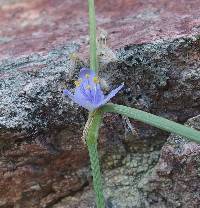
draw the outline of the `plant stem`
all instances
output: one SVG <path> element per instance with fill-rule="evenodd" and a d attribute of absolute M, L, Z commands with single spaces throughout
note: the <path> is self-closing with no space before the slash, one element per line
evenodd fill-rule
<path fill-rule="evenodd" d="M 87 121 L 88 127 L 86 126 L 88 129 L 86 141 L 89 153 L 89 154 L 91 165 L 93 180 L 93 185 L 96 196 L 96 200 L 97 208 L 105 208 L 105 203 L 103 193 L 103 189 L 102 185 L 100 168 L 98 152 L 97 146 L 98 144 L 97 140 L 98 138 L 98 133 L 102 120 L 102 112 L 98 110 L 89 114 L 88 123 Z M 94 71 L 98 75 L 97 58 L 96 37 L 96 24 L 95 9 L 94 0 L 88 0 L 89 16 L 89 26 L 90 48 L 90 69 Z"/>
<path fill-rule="evenodd" d="M 98 110 L 94 112 L 89 114 L 89 126 L 86 141 L 89 153 L 89 154 L 91 165 L 93 180 L 93 185 L 96 196 L 96 200 L 97 208 L 105 208 L 105 203 L 103 194 L 103 190 L 101 178 L 101 174 L 99 160 L 98 151 L 97 147 L 98 143 L 97 141 L 99 129 L 102 122 L 102 112 Z"/>
<path fill-rule="evenodd" d="M 89 16 L 89 29 L 90 45 L 90 69 L 94 71 L 97 75 L 98 74 L 97 63 L 97 59 L 96 42 L 96 24 L 95 11 L 94 0 L 88 0 Z"/>

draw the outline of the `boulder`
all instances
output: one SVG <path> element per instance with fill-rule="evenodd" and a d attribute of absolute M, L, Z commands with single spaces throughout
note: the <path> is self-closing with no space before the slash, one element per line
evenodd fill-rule
<path fill-rule="evenodd" d="M 71 196 L 84 190 L 89 189 L 91 182 L 87 149 L 81 139 L 82 133 L 87 117 L 87 111 L 79 107 L 61 93 L 65 87 L 72 89 L 81 67 L 88 66 L 88 48 L 87 1 L 59 0 L 55 1 L 39 0 L 32 1 L 24 0 L 1 0 L 0 13 L 0 101 L 0 207 L 19 207 L 28 208 L 49 207 L 54 205 L 66 196 Z M 184 124 L 188 119 L 200 114 L 200 90 L 199 49 L 200 45 L 199 28 L 199 10 L 200 2 L 196 0 L 190 1 L 182 0 L 180 4 L 163 0 L 147 1 L 116 0 L 113 5 L 113 1 L 102 1 L 96 0 L 97 24 L 99 32 L 105 29 L 107 44 L 102 51 L 100 76 L 104 78 L 110 90 L 124 81 L 126 87 L 111 101 L 147 111 Z M 139 158 L 145 154 L 150 164 L 142 172 L 147 173 L 156 163 L 159 158 L 159 153 L 169 134 L 136 121 L 131 121 L 138 135 L 132 135 L 123 118 L 118 115 L 107 114 L 104 119 L 104 124 L 101 130 L 99 142 L 102 168 L 107 175 L 124 164 L 129 154 L 140 154 Z M 143 159 L 137 159 L 140 167 L 143 163 Z M 149 154 L 156 155 L 154 159 L 149 159 Z M 108 56 L 108 53 L 114 55 L 114 59 Z M 183 204 L 185 199 L 179 199 Z M 163 195 L 168 192 L 163 190 Z M 148 204 L 148 199 L 144 202 Z"/>

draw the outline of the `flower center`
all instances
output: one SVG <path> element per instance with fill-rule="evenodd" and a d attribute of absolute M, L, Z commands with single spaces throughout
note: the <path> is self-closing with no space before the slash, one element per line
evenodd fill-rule
<path fill-rule="evenodd" d="M 87 78 L 90 78 L 90 74 L 85 74 L 86 79 Z"/>

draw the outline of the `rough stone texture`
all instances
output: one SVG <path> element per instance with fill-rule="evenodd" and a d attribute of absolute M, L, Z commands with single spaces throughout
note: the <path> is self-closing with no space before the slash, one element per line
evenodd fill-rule
<path fill-rule="evenodd" d="M 198 208 L 200 204 L 200 146 L 195 143 L 184 140 L 182 137 L 173 135 L 168 138 L 167 143 L 163 147 L 161 151 L 161 155 L 158 163 L 155 167 L 152 174 L 145 180 L 139 184 L 140 187 L 143 192 L 143 197 L 142 195 L 143 202 L 142 207 L 170 207 L 175 208 L 179 207 L 186 208 Z M 189 119 L 188 124 L 196 129 L 200 130 L 200 116 Z"/>
<path fill-rule="evenodd" d="M 160 154 L 159 151 L 147 151 L 144 153 L 140 152 L 136 153 L 130 153 L 123 159 L 121 167 L 119 167 L 113 170 L 104 172 L 104 192 L 106 197 L 107 207 L 112 208 L 179 208 L 177 207 L 186 208 L 198 208 L 200 203 L 200 189 L 199 191 L 200 177 L 199 171 L 200 165 L 200 145 L 186 140 L 182 137 L 171 135 L 161 150 L 161 155 L 159 161 L 158 160 Z M 66 197 L 60 202 L 53 206 L 52 208 L 63 208 L 78 207 L 82 208 L 89 207 L 95 207 L 94 196 L 93 192 L 86 187 L 82 193 L 80 192 L 73 196 Z M 200 129 L 200 116 L 189 119 L 188 124 L 198 130 Z"/>
<path fill-rule="evenodd" d="M 135 207 L 139 208 L 141 205 L 140 197 L 140 193 L 137 187 L 139 181 L 145 177 L 146 172 L 153 167 L 157 163 L 159 156 L 159 151 L 148 151 L 145 153 L 140 152 L 136 153 L 129 153 L 122 161 L 122 165 L 114 170 L 105 171 L 103 176 L 104 180 L 104 192 L 106 199 L 107 207 L 113 208 L 130 207 L 130 208 Z M 76 195 L 67 197 L 65 198 L 51 208 L 63 208 L 78 207 L 82 208 L 89 207 L 94 207 L 95 204 L 94 199 L 94 193 L 86 187 L 82 193 L 77 193 Z"/>
<path fill-rule="evenodd" d="M 1 29 L 0 36 L 0 49 L 1 59 L 12 57 L 18 57 L 22 55 L 38 52 L 42 53 L 67 42 L 75 41 L 83 46 L 82 52 L 86 51 L 86 41 L 85 37 L 88 33 L 87 22 L 87 1 L 73 0 L 36 0 L 32 1 L 26 0 L 1 0 L 1 4 L 0 25 Z M 200 23 L 199 10 L 200 4 L 199 0 L 182 0 L 178 1 L 158 0 L 115 0 L 114 4 L 113 0 L 96 0 L 98 26 L 107 30 L 109 34 L 111 47 L 116 49 L 125 45 L 146 43 L 161 40 L 171 39 L 198 34 L 200 30 Z"/>
<path fill-rule="evenodd" d="M 73 104 L 70 100 L 63 97 L 61 92 L 66 84 L 70 89 L 79 69 L 88 63 L 82 58 L 87 57 L 88 47 L 86 1 L 72 0 L 37 0 L 33 1 L 23 0 L 0 0 L 0 89 L 0 114 L 0 207 L 47 207 L 52 205 L 69 194 L 72 198 L 76 191 L 88 189 L 87 185 L 91 182 L 87 167 L 88 163 L 87 151 L 80 138 L 87 115 L 86 111 Z M 104 57 L 107 64 L 102 65 L 101 76 L 105 78 L 111 88 L 124 81 L 127 87 L 112 101 L 141 109 L 184 123 L 187 119 L 200 114 L 200 46 L 199 29 L 200 21 L 199 14 L 200 2 L 182 0 L 181 2 L 160 0 L 149 1 L 116 0 L 116 2 L 99 0 L 97 4 L 97 12 L 98 26 L 104 29 L 109 33 L 108 40 L 108 46 L 116 50 L 116 60 L 111 62 L 105 51 Z M 114 115 L 109 115 L 105 117 L 106 128 L 102 128 L 100 139 L 102 165 L 105 170 L 105 180 L 110 177 L 119 174 L 120 166 L 127 164 L 126 170 L 122 166 L 123 177 L 120 195 L 132 192 L 122 188 L 127 182 L 137 190 L 128 199 L 127 203 L 131 203 L 133 195 L 139 196 L 136 181 L 137 170 L 127 181 L 127 176 L 132 169 L 126 159 L 136 157 L 134 161 L 138 159 L 138 167 L 147 167 L 143 171 L 141 177 L 153 167 L 158 158 L 158 152 L 169 134 L 132 120 L 138 134 L 137 138 L 133 137 L 127 129 L 123 130 L 123 122 L 120 116 Z M 108 186 L 105 192 L 116 198 L 117 192 L 112 194 Z M 71 53 L 78 54 L 76 59 L 72 58 Z M 172 200 L 171 204 L 175 203 L 170 195 L 165 197 Z M 109 173 L 108 169 L 119 168 Z M 88 195 L 92 199 L 91 191 L 87 191 Z M 120 179 L 116 179 L 116 184 L 120 184 Z M 108 199 L 108 204 L 113 204 L 112 200 Z M 163 195 L 168 192 L 163 189 Z M 178 200 L 183 203 L 184 198 Z M 157 154 L 156 158 L 150 157 Z M 120 204 L 119 199 L 115 204 Z M 149 204 L 147 196 L 146 203 Z"/>

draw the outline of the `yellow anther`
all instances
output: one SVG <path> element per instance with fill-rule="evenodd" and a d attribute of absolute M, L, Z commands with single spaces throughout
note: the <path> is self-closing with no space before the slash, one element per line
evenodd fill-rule
<path fill-rule="evenodd" d="M 91 76 L 89 74 L 85 74 L 85 77 L 88 78 Z"/>
<path fill-rule="evenodd" d="M 75 81 L 74 83 L 76 87 L 79 87 L 80 85 L 80 81 Z"/>
<path fill-rule="evenodd" d="M 92 86 L 88 85 L 87 84 L 86 89 L 90 90 L 88 89 L 91 89 L 91 87 Z"/>
<path fill-rule="evenodd" d="M 98 77 L 94 77 L 93 80 L 94 83 L 97 84 L 100 82 L 99 78 Z"/>
<path fill-rule="evenodd" d="M 79 87 L 82 81 L 82 79 L 80 79 L 75 81 L 74 82 L 75 86 L 78 87 Z"/>

